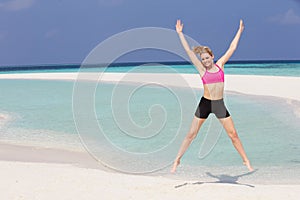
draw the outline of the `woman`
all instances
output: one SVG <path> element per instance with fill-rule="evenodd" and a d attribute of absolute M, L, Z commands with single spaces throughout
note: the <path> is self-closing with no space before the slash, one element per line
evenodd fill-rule
<path fill-rule="evenodd" d="M 182 44 L 192 62 L 197 69 L 201 77 L 203 83 L 204 91 L 203 97 L 201 99 L 192 122 L 191 127 L 184 140 L 180 148 L 171 170 L 173 174 L 176 170 L 177 166 L 180 164 L 180 160 L 187 149 L 193 140 L 197 135 L 201 126 L 205 121 L 210 113 L 214 113 L 224 127 L 234 146 L 240 155 L 244 163 L 251 172 L 253 169 L 238 136 L 231 117 L 223 102 L 224 84 L 224 66 L 225 64 L 233 54 L 237 47 L 241 35 L 244 29 L 244 25 L 242 20 L 240 20 L 240 26 L 229 48 L 223 56 L 214 64 L 214 56 L 210 48 L 203 46 L 199 46 L 191 50 L 182 32 L 183 26 L 180 20 L 177 20 L 176 29 Z M 198 58 L 195 54 L 200 55 L 200 61 Z"/>

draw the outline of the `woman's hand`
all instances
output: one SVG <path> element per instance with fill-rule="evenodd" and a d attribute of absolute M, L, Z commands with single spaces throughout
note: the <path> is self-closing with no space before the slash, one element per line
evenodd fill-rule
<path fill-rule="evenodd" d="M 183 23 L 182 25 L 181 20 L 177 20 L 176 29 L 177 33 L 181 33 L 183 28 Z"/>
<path fill-rule="evenodd" d="M 243 33 L 244 28 L 244 24 L 242 19 L 240 19 L 240 24 L 239 28 Z"/>
<path fill-rule="evenodd" d="M 239 28 L 235 36 L 230 45 L 230 46 L 226 52 L 217 62 L 219 66 L 224 66 L 225 64 L 230 58 L 233 54 L 237 48 L 241 35 L 244 29 L 244 24 L 242 19 L 240 19 L 240 23 Z"/>

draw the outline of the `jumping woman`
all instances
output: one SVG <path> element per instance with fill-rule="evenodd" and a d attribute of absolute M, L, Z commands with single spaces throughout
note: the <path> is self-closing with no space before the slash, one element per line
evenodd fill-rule
<path fill-rule="evenodd" d="M 204 92 L 196 111 L 190 129 L 182 143 L 171 170 L 173 174 L 180 163 L 180 160 L 193 140 L 197 135 L 202 125 L 211 113 L 215 114 L 226 131 L 232 142 L 235 148 L 241 156 L 244 166 L 245 164 L 250 171 L 254 171 L 252 167 L 239 138 L 232 119 L 223 101 L 224 89 L 224 64 L 228 61 L 235 51 L 238 45 L 242 33 L 244 29 L 244 25 L 242 20 L 240 20 L 239 28 L 226 53 L 214 64 L 214 55 L 209 47 L 205 46 L 199 46 L 191 49 L 182 32 L 183 28 L 183 25 L 180 20 L 177 20 L 176 29 L 182 44 L 190 59 L 198 71 L 203 82 Z M 199 54 L 200 60 L 195 56 Z"/>

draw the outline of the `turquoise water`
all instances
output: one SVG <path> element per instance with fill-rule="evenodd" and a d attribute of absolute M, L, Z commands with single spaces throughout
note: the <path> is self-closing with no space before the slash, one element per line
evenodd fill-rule
<path fill-rule="evenodd" d="M 137 87 L 133 85 L 118 85 L 108 84 L 100 84 L 95 90 L 95 102 L 94 107 L 95 117 L 107 140 L 117 148 L 130 153 L 146 153 L 161 149 L 168 145 L 176 136 L 183 138 L 188 129 L 202 91 L 187 89 L 176 90 L 155 86 L 143 86 L 130 95 L 130 99 L 126 99 L 126 92 Z M 82 151 L 82 145 L 79 139 L 73 116 L 72 100 L 74 82 L 68 81 L 22 80 L 0 80 L 1 99 L 0 103 L 1 133 L 1 141 L 15 143 L 41 145 Z M 225 102 L 232 116 L 241 139 L 248 155 L 254 166 L 261 169 L 257 174 L 275 178 L 280 183 L 287 179 L 292 179 L 296 182 L 294 174 L 300 174 L 300 156 L 299 151 L 300 133 L 300 102 L 280 98 L 226 93 Z M 203 126 L 197 137 L 182 159 L 182 166 L 179 170 L 178 175 L 193 177 L 197 174 L 204 174 L 203 169 L 217 170 L 223 168 L 230 172 L 241 171 L 241 160 L 224 131 L 222 133 L 214 149 L 203 159 L 199 159 L 199 151 L 206 134 L 211 134 L 209 130 L 210 123 L 209 119 Z M 93 144 L 97 146 L 94 150 L 101 151 L 102 146 L 104 151 L 109 156 L 109 149 L 105 149 L 106 141 L 101 141 L 97 135 L 81 133 L 81 137 L 93 140 Z M 133 164 L 115 155 L 104 159 L 111 159 L 113 168 L 126 165 L 127 169 Z M 176 156 L 179 147 L 177 143 L 170 151 L 167 158 L 162 154 L 154 159 L 163 161 L 164 159 L 171 160 Z M 129 118 L 127 125 L 133 124 L 125 132 L 120 123 Z M 183 103 L 176 97 L 181 95 L 192 98 Z M 140 168 L 147 167 L 147 159 L 142 157 Z M 134 134 L 142 128 L 143 135 L 131 135 L 130 130 Z M 162 170 L 163 175 L 168 174 Z M 122 92 L 117 97 L 118 91 Z M 157 109 L 154 105 L 160 105 Z M 157 124 L 151 127 L 151 123 Z M 182 116 L 188 116 L 183 119 Z"/>
<path fill-rule="evenodd" d="M 18 80 L 0 80 L 1 94 L 0 113 L 2 116 L 4 125 L 1 126 L 1 141 L 26 145 L 35 145 L 44 147 L 65 148 L 70 148 L 74 150 L 78 149 L 79 142 L 74 124 L 72 112 L 72 93 L 73 83 L 69 82 L 52 81 Z"/>
<path fill-rule="evenodd" d="M 300 61 L 267 61 L 263 62 L 257 61 L 236 61 L 225 65 L 225 73 L 228 74 L 256 75 L 281 76 L 291 76 L 300 77 Z M 105 70 L 107 72 L 128 72 L 133 70 L 137 66 L 143 66 L 143 73 L 170 73 L 170 70 L 164 69 L 159 66 L 163 65 L 172 68 L 175 72 L 182 73 L 197 73 L 196 69 L 192 65 L 188 64 L 174 63 L 176 64 L 162 63 L 158 63 L 156 64 L 126 64 L 126 66 L 116 64 L 107 68 L 96 67 L 83 69 L 83 71 L 93 72 L 97 72 Z M 71 72 L 78 72 L 80 65 L 74 65 L 56 65 L 34 66 L 26 66 L 16 67 L 12 66 L 6 67 L 0 67 L 0 74 L 11 73 L 34 73 Z"/>

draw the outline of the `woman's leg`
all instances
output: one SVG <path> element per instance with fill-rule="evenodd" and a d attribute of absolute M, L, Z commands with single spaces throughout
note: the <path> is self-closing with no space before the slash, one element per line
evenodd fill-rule
<path fill-rule="evenodd" d="M 247 156 L 245 152 L 242 144 L 238 136 L 236 129 L 235 129 L 233 121 L 231 117 L 229 117 L 225 118 L 219 119 L 227 133 L 231 140 L 235 148 L 238 152 L 242 158 L 243 159 L 243 163 L 246 165 L 249 170 L 249 171 L 253 171 L 253 169 Z"/>
<path fill-rule="evenodd" d="M 172 168 L 171 171 L 173 173 L 175 172 L 177 167 L 180 163 L 180 160 L 183 155 L 187 149 L 190 145 L 193 140 L 197 135 L 201 126 L 204 122 L 207 119 L 205 119 L 194 117 L 192 122 L 191 127 L 184 140 L 183 141 L 176 158 L 175 160 Z"/>

